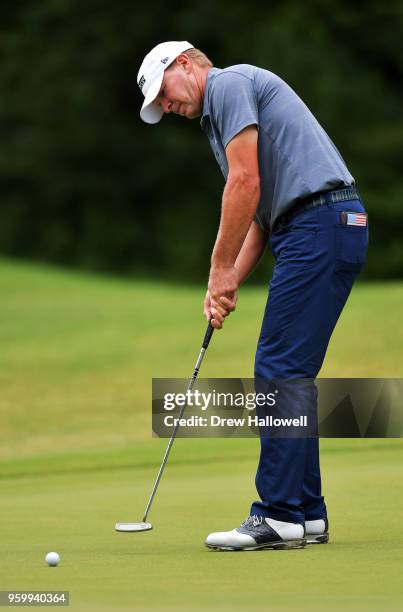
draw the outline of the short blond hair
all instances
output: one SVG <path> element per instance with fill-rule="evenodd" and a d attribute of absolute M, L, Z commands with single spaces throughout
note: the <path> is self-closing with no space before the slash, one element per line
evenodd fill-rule
<path fill-rule="evenodd" d="M 209 58 L 200 50 L 196 48 L 192 48 L 188 50 L 184 52 L 184 53 L 188 55 L 194 63 L 201 67 L 213 67 L 213 64 Z"/>

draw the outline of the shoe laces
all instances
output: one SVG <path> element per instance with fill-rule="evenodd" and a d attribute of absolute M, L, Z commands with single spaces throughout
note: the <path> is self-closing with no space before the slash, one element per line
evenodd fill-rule
<path fill-rule="evenodd" d="M 264 518 L 265 517 L 254 514 L 256 515 L 251 515 L 247 517 L 241 526 L 244 527 L 248 527 L 252 525 L 254 526 L 252 527 L 257 527 L 263 523 Z"/>

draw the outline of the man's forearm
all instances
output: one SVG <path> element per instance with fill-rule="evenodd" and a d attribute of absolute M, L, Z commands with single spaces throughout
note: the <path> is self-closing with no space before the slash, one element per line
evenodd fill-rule
<path fill-rule="evenodd" d="M 256 266 L 262 255 L 267 245 L 268 233 L 264 232 L 256 222 L 252 221 L 250 228 L 235 262 L 235 267 L 237 271 L 239 285 L 246 279 Z"/>
<path fill-rule="evenodd" d="M 255 179 L 243 176 L 239 176 L 231 177 L 230 173 L 223 195 L 221 219 L 216 242 L 213 251 L 211 261 L 212 267 L 229 267 L 234 265 L 245 239 L 256 211 L 260 195 L 260 189 L 259 182 Z"/>

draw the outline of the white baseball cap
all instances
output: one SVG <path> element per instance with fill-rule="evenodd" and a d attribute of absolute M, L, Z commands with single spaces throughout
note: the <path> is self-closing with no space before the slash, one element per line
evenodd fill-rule
<path fill-rule="evenodd" d="M 162 107 L 154 102 L 160 90 L 165 69 L 182 53 L 187 50 L 195 47 L 187 41 L 169 41 L 157 45 L 146 55 L 142 63 L 137 76 L 137 82 L 141 90 L 145 97 L 140 113 L 141 119 L 147 123 L 152 124 L 158 123 L 164 114 Z"/>

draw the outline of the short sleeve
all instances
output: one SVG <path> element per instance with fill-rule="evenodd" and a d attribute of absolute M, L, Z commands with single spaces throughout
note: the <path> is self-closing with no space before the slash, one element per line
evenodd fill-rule
<path fill-rule="evenodd" d="M 217 128 L 220 134 L 224 149 L 233 137 L 249 125 L 258 125 L 258 115 L 257 102 L 253 86 L 253 81 L 248 77 L 234 71 L 224 72 L 217 76 L 213 84 L 210 96 L 210 101 L 212 117 Z"/>

